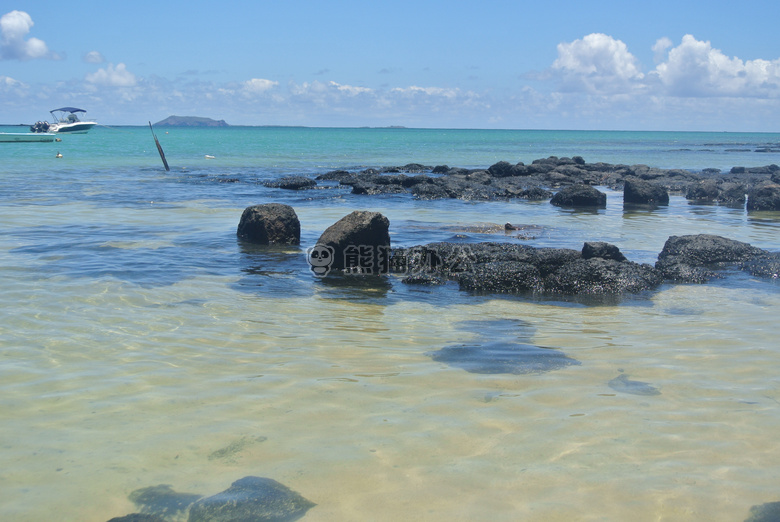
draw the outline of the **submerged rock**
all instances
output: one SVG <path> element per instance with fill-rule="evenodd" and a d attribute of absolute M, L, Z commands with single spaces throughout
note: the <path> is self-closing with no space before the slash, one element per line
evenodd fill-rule
<path fill-rule="evenodd" d="M 136 490 L 131 493 L 128 498 L 139 507 L 140 513 L 144 515 L 152 515 L 164 518 L 174 518 L 183 514 L 190 505 L 199 499 L 203 495 L 187 493 L 182 493 L 174 491 L 170 485 L 161 484 Z"/>
<path fill-rule="evenodd" d="M 273 479 L 252 476 L 248 476 L 234 482 L 226 491 L 197 501 L 190 507 L 188 522 L 262 521 L 269 522 L 292 522 L 304 516 L 309 509 L 316 505 L 299 494 Z"/>
<path fill-rule="evenodd" d="M 508 320 L 466 322 L 463 326 L 480 332 L 480 336 L 472 343 L 450 346 L 428 353 L 433 360 L 463 369 L 470 373 L 491 374 L 505 373 L 518 375 L 523 374 L 537 374 L 561 369 L 571 365 L 581 365 L 579 361 L 565 355 L 561 350 L 533 345 L 522 341 L 530 340 L 527 326 L 520 321 Z"/>
<path fill-rule="evenodd" d="M 608 382 L 608 386 L 614 390 L 623 393 L 647 396 L 660 395 L 661 393 L 657 388 L 647 383 L 641 381 L 629 380 L 627 375 L 622 374 Z"/>
<path fill-rule="evenodd" d="M 743 522 L 780 522 L 780 502 L 770 502 L 759 505 L 753 506 L 750 509 L 750 516 Z"/>
<path fill-rule="evenodd" d="M 134 513 L 123 516 L 111 518 L 108 522 L 167 522 L 166 518 L 161 517 L 156 515 L 145 514 L 139 513 Z"/>

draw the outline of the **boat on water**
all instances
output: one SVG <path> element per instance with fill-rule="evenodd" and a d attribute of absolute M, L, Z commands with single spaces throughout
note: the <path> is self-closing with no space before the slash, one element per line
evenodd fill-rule
<path fill-rule="evenodd" d="M 40 121 L 31 126 L 30 130 L 35 133 L 47 132 L 52 133 L 86 133 L 98 123 L 93 120 L 81 120 L 78 115 L 80 113 L 86 114 L 86 110 L 73 107 L 62 107 L 62 108 L 51 110 L 50 113 L 52 115 L 54 122 Z"/>
<path fill-rule="evenodd" d="M 50 142 L 54 141 L 56 135 L 52 133 L 12 133 L 0 132 L 0 143 L 27 142 Z"/>

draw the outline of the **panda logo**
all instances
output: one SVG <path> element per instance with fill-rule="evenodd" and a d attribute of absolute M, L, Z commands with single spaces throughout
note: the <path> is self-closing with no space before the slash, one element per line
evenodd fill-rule
<path fill-rule="evenodd" d="M 333 263 L 335 251 L 334 248 L 328 245 L 319 245 L 319 244 L 312 247 L 307 250 L 307 260 L 313 273 L 318 276 L 324 276 L 328 274 Z"/>

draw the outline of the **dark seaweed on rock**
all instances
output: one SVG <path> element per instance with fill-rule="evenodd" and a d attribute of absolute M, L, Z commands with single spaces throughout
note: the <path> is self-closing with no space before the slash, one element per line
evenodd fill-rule
<path fill-rule="evenodd" d="M 424 273 L 434 274 L 441 280 L 456 280 L 462 290 L 480 293 L 592 295 L 636 293 L 655 288 L 663 282 L 662 274 L 650 265 L 627 261 L 617 247 L 604 243 L 586 243 L 582 252 L 573 249 L 537 248 L 526 245 L 487 242 L 476 244 L 441 243 L 395 250 L 391 262 L 393 272 L 417 275 Z M 417 280 L 406 277 L 403 282 L 413 283 Z"/>

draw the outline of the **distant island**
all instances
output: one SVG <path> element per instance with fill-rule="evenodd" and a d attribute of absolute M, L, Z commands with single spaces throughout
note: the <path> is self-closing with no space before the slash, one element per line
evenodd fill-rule
<path fill-rule="evenodd" d="M 202 127 L 226 127 L 230 125 L 223 120 L 214 120 L 210 118 L 187 116 L 177 116 L 173 115 L 155 124 L 155 126 Z"/>

